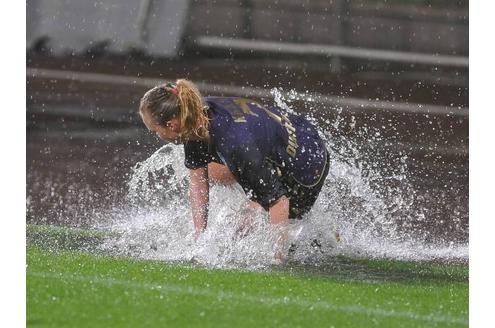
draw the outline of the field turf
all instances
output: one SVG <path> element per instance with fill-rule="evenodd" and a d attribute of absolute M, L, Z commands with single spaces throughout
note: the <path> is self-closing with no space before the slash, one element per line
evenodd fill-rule
<path fill-rule="evenodd" d="M 461 327 L 468 325 L 468 266 L 364 259 L 339 258 L 317 270 L 290 264 L 263 272 L 211 269 L 185 264 L 173 264 L 112 256 L 93 251 L 89 246 L 99 242 L 105 235 L 82 230 L 41 226 L 27 226 L 27 326 L 76 327 L 323 327 Z"/>

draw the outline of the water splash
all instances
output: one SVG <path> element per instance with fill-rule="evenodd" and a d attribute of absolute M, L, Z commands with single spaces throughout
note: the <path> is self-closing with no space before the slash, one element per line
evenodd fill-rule
<path fill-rule="evenodd" d="M 288 93 L 273 88 L 272 92 L 277 106 L 289 112 L 295 112 L 291 103 L 296 101 L 303 102 L 306 116 L 320 128 L 320 132 L 332 154 L 329 173 L 319 197 L 314 206 L 304 219 L 291 223 L 289 227 L 289 243 L 295 245 L 290 255 L 292 261 L 315 264 L 335 255 L 379 257 L 409 260 L 467 260 L 468 247 L 450 242 L 425 243 L 423 228 L 416 228 L 415 223 L 425 220 L 425 214 L 414 203 L 416 193 L 407 180 L 407 156 L 401 156 L 387 168 L 364 155 L 360 145 L 351 138 L 334 135 L 344 122 L 339 108 L 334 108 L 337 117 L 332 121 L 318 117 L 318 102 L 309 96 L 292 91 Z M 274 244 L 278 231 L 268 223 L 267 215 L 264 211 L 250 212 L 246 209 L 247 199 L 239 185 L 227 186 L 211 185 L 208 229 L 198 240 L 194 240 L 193 227 L 188 199 L 188 171 L 183 164 L 183 150 L 181 146 L 165 145 L 146 160 L 136 165 L 128 185 L 129 192 L 126 201 L 126 206 L 121 215 L 116 216 L 109 228 L 119 233 L 119 237 L 107 240 L 103 248 L 117 253 L 150 259 L 157 259 L 169 261 L 194 262 L 213 267 L 240 267 L 254 269 L 270 265 L 274 258 Z M 379 131 L 366 131 L 370 136 L 370 144 L 382 138 Z M 356 118 L 352 117 L 348 126 L 353 127 Z M 247 217 L 251 223 L 246 224 Z"/>

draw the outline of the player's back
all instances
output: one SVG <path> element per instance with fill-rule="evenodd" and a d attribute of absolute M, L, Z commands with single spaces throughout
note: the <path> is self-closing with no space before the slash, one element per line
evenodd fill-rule
<path fill-rule="evenodd" d="M 209 97 L 204 98 L 210 109 L 210 137 L 217 153 L 229 167 L 229 154 L 241 148 L 254 154 L 258 151 L 261 156 L 251 156 L 255 158 L 266 159 L 276 165 L 283 173 L 291 176 L 301 184 L 308 186 L 316 184 L 322 173 L 327 159 L 325 146 L 314 126 L 301 116 L 290 114 L 285 115 L 278 107 L 267 108 L 252 100 L 232 97 Z"/>

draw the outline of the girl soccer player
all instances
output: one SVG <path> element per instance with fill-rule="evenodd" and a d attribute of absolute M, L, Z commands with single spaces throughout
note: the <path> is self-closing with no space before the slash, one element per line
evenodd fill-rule
<path fill-rule="evenodd" d="M 140 102 L 139 113 L 146 127 L 163 140 L 184 145 L 185 165 L 190 171 L 190 200 L 196 239 L 206 229 L 207 225 L 210 182 L 227 184 L 237 181 L 252 201 L 268 211 L 270 223 L 286 227 L 290 219 L 299 218 L 310 210 L 317 198 L 329 169 L 328 152 L 315 127 L 301 116 L 290 114 L 283 114 L 278 107 L 265 107 L 252 100 L 234 97 L 203 97 L 193 83 L 182 78 L 173 83 L 155 87 L 145 93 Z M 282 244 L 286 237 L 286 230 L 281 236 Z"/>

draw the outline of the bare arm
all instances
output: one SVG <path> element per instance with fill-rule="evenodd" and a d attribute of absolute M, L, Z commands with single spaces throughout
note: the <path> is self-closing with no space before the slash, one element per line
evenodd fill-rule
<path fill-rule="evenodd" d="M 287 225 L 289 221 L 289 200 L 285 195 L 283 196 L 282 196 L 271 205 L 269 209 L 270 223 L 272 224 L 276 224 Z"/>
<path fill-rule="evenodd" d="M 208 171 L 207 167 L 204 167 L 196 169 L 190 170 L 190 200 L 195 231 L 195 236 L 196 238 L 206 229 L 208 216 L 209 192 L 209 188 Z"/>
<path fill-rule="evenodd" d="M 274 225 L 279 225 L 279 228 L 281 228 L 280 235 L 275 245 L 276 251 L 275 255 L 276 259 L 282 262 L 285 260 L 285 245 L 287 241 L 288 237 L 288 230 L 287 230 L 289 222 L 289 199 L 284 195 L 272 204 L 269 209 L 270 223 Z"/>

